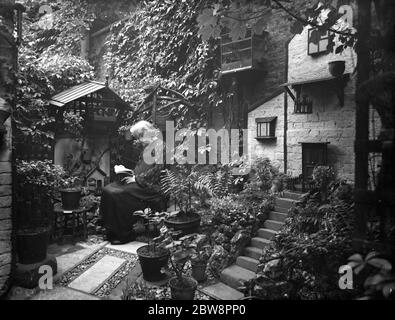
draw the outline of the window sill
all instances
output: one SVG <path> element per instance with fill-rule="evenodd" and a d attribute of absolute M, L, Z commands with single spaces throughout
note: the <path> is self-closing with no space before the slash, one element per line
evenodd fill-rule
<path fill-rule="evenodd" d="M 273 141 L 277 140 L 277 137 L 256 137 L 255 139 L 259 141 Z"/>

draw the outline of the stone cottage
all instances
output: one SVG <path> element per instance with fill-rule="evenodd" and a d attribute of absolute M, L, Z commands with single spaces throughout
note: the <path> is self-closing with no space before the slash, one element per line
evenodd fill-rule
<path fill-rule="evenodd" d="M 311 40 L 311 36 L 315 29 L 307 25 L 302 33 L 294 36 L 286 45 L 286 82 L 279 86 L 285 90 L 281 92 L 275 92 L 264 101 L 250 109 L 248 115 L 248 127 L 249 133 L 248 142 L 250 158 L 267 157 L 283 171 L 294 177 L 302 177 L 302 182 L 307 183 L 316 165 L 329 165 L 333 167 L 337 175 L 353 182 L 354 170 L 355 109 L 355 77 L 354 73 L 357 63 L 357 57 L 355 51 L 349 47 L 338 55 L 328 50 L 328 40 L 329 34 L 322 35 L 317 46 Z M 334 61 L 344 61 L 345 66 L 344 73 L 336 77 L 329 72 L 329 63 Z M 347 23 L 352 23 L 352 6 L 347 6 L 348 13 L 344 17 Z"/>

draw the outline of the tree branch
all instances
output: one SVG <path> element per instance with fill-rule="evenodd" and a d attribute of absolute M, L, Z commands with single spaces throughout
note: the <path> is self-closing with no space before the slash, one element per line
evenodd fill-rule
<path fill-rule="evenodd" d="M 290 10 L 287 8 L 277 0 L 272 0 L 273 2 L 277 4 L 277 6 L 288 14 L 295 19 L 300 22 L 304 24 L 310 25 L 318 28 L 323 26 L 321 26 L 315 23 L 309 21 L 303 18 L 298 16 Z M 328 31 L 330 31 L 336 34 L 342 35 L 344 36 L 351 37 L 355 38 L 357 36 L 356 33 L 354 34 L 333 29 L 334 28 L 328 28 Z"/>

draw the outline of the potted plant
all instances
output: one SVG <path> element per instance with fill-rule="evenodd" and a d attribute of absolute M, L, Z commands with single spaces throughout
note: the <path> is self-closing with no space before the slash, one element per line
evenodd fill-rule
<path fill-rule="evenodd" d="M 197 234 L 187 235 L 178 239 L 178 237 L 181 231 L 175 231 L 164 227 L 162 230 L 161 240 L 162 242 L 161 246 L 170 251 L 170 262 L 172 269 L 175 273 L 175 277 L 172 277 L 169 281 L 169 286 L 171 290 L 171 296 L 173 300 L 194 300 L 195 294 L 198 284 L 196 280 L 185 274 L 186 270 L 185 266 L 195 252 Z"/>
<path fill-rule="evenodd" d="M 178 166 L 174 171 L 166 170 L 161 180 L 161 189 L 165 196 L 173 198 L 181 209 L 181 210 L 173 212 L 164 222 L 167 227 L 176 231 L 181 231 L 181 236 L 199 232 L 199 230 L 201 219 L 200 215 L 193 211 L 192 206 L 192 196 L 194 187 L 195 173 L 193 170 L 189 170 L 183 166 Z"/>
<path fill-rule="evenodd" d="M 336 77 L 340 77 L 344 74 L 345 70 L 345 61 L 343 60 L 336 60 L 338 61 L 334 61 L 328 62 L 329 67 L 329 71 L 332 76 Z"/>
<path fill-rule="evenodd" d="M 149 241 L 149 244 L 138 249 L 137 252 L 142 270 L 144 279 L 151 282 L 159 281 L 164 279 L 165 275 L 162 271 L 163 268 L 167 266 L 169 257 L 169 251 L 161 246 L 160 245 L 162 239 L 161 235 Z M 152 211 L 148 209 L 144 211 L 138 211 L 133 214 L 147 221 L 147 225 L 156 226 L 153 228 L 160 228 L 161 225 L 163 225 L 163 221 L 167 215 L 167 213 L 152 213 Z"/>
<path fill-rule="evenodd" d="M 60 188 L 59 190 L 61 194 L 62 204 L 62 208 L 65 210 L 74 210 L 79 208 L 80 201 L 82 190 L 81 185 L 80 178 L 76 176 L 71 176 L 65 178 L 61 180 L 60 184 Z"/>
<path fill-rule="evenodd" d="M 17 250 L 19 262 L 23 264 L 32 264 L 40 262 L 46 259 L 50 228 L 50 214 L 52 210 L 53 200 L 57 192 L 60 181 L 66 174 L 62 167 L 54 165 L 49 161 L 18 161 L 16 167 L 16 197 L 17 201 L 16 205 L 17 219 Z"/>
<path fill-rule="evenodd" d="M 210 259 L 212 252 L 212 247 L 208 244 L 208 240 L 207 236 L 203 235 L 199 235 L 194 241 L 196 245 L 193 254 L 191 255 L 191 259 L 192 275 L 195 280 L 199 282 L 203 282 L 207 279 L 206 272 L 208 260 Z"/>

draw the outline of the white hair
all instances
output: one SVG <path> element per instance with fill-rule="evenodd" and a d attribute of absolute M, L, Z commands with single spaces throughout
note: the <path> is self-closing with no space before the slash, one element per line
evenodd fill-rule
<path fill-rule="evenodd" d="M 157 137 L 160 132 L 153 124 L 147 121 L 143 120 L 141 120 L 133 125 L 130 129 L 130 133 L 134 138 L 146 143 L 150 143 L 152 141 Z"/>

